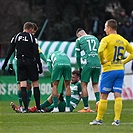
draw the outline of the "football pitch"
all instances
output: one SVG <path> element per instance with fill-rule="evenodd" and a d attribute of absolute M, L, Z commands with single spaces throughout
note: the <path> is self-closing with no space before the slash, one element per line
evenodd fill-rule
<path fill-rule="evenodd" d="M 133 100 L 124 100 L 123 103 L 123 108 L 121 116 L 121 122 L 119 126 L 112 126 L 111 123 L 113 122 L 114 114 L 113 107 L 114 101 L 108 101 L 108 107 L 103 119 L 103 125 L 89 125 L 89 122 L 95 119 L 96 115 L 96 113 L 80 113 L 76 112 L 84 107 L 83 106 L 82 100 L 79 105 L 73 112 L 69 113 L 18 113 L 14 112 L 10 106 L 10 102 L 8 101 L 3 101 L 5 102 L 0 101 L 0 133 L 133 133 Z M 90 103 L 92 109 L 95 109 L 95 102 L 93 101 L 88 102 Z M 30 102 L 30 106 L 34 105 L 34 101 Z M 18 102 L 16 101 L 12 101 L 16 103 Z"/>

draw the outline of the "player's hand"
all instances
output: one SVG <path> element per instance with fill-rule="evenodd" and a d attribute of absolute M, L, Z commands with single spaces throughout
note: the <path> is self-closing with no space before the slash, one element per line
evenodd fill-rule
<path fill-rule="evenodd" d="M 13 71 L 13 64 L 9 64 L 8 71 L 11 75 Z"/>
<path fill-rule="evenodd" d="M 107 60 L 103 60 L 101 63 L 101 65 L 103 65 L 108 62 Z"/>
<path fill-rule="evenodd" d="M 42 68 L 42 64 L 39 64 L 38 72 L 40 75 L 43 71 Z"/>
<path fill-rule="evenodd" d="M 4 72 L 7 65 L 7 63 L 5 61 L 4 64 L 2 66 L 2 70 L 4 70 Z"/>

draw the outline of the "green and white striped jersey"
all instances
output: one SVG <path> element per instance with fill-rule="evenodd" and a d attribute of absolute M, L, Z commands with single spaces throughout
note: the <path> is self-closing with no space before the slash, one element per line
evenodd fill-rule
<path fill-rule="evenodd" d="M 72 108 L 76 108 L 76 107 L 79 103 L 81 99 L 81 93 L 82 93 L 81 89 L 81 85 L 80 81 L 74 84 L 71 83 L 70 86 L 71 91 L 71 95 L 70 104 L 74 107 Z M 66 100 L 66 98 L 64 97 L 65 102 Z"/>

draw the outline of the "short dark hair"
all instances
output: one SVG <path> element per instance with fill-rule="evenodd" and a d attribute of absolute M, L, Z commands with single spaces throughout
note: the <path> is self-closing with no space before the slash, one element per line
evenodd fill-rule
<path fill-rule="evenodd" d="M 37 31 L 38 29 L 38 27 L 36 23 L 32 23 L 34 27 L 34 31 Z"/>
<path fill-rule="evenodd" d="M 76 36 L 78 33 L 79 32 L 82 30 L 83 30 L 83 28 L 78 28 L 76 31 Z"/>
<path fill-rule="evenodd" d="M 76 74 L 79 78 L 80 76 L 80 71 L 79 70 L 75 70 L 71 73 L 74 74 Z"/>
<path fill-rule="evenodd" d="M 107 26 L 111 27 L 113 30 L 117 30 L 117 21 L 114 19 L 111 19 L 107 20 Z"/>
<path fill-rule="evenodd" d="M 29 30 L 31 28 L 35 29 L 34 28 L 33 23 L 31 22 L 26 22 L 23 27 L 24 30 Z"/>

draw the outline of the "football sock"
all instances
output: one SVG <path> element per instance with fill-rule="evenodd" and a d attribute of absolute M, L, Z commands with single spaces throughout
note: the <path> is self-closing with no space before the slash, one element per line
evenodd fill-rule
<path fill-rule="evenodd" d="M 120 120 L 120 118 L 122 107 L 122 98 L 120 97 L 115 99 L 114 108 L 115 116 L 114 120 Z"/>
<path fill-rule="evenodd" d="M 99 92 L 95 92 L 96 103 L 97 102 L 100 100 L 100 93 Z"/>
<path fill-rule="evenodd" d="M 84 108 L 87 109 L 88 107 L 88 96 L 86 97 L 82 97 L 84 105 Z"/>
<path fill-rule="evenodd" d="M 18 90 L 18 100 L 20 108 L 22 105 L 22 99 L 21 92 L 22 91 Z"/>
<path fill-rule="evenodd" d="M 48 105 L 48 111 L 52 111 L 54 107 L 54 106 L 53 102 L 49 107 Z"/>
<path fill-rule="evenodd" d="M 99 103 L 97 116 L 96 119 L 97 120 L 102 120 L 104 114 L 107 108 L 107 100 L 103 100 L 101 99 Z"/>
<path fill-rule="evenodd" d="M 71 96 L 66 96 L 66 107 L 70 107 L 70 102 Z"/>
<path fill-rule="evenodd" d="M 52 100 L 54 104 L 55 109 L 57 106 L 58 108 L 58 98 L 53 96 L 52 99 Z"/>
<path fill-rule="evenodd" d="M 39 87 L 35 87 L 33 88 L 34 92 L 34 96 L 36 104 L 37 109 L 41 110 L 40 109 L 40 92 Z"/>
<path fill-rule="evenodd" d="M 29 107 L 29 103 L 31 99 L 32 91 L 31 90 L 27 90 L 28 99 L 27 103 L 28 101 L 28 105 Z"/>
<path fill-rule="evenodd" d="M 26 111 L 27 110 L 28 110 L 27 100 L 27 96 L 26 87 L 21 87 L 21 94 L 23 103 Z"/>
<path fill-rule="evenodd" d="M 40 105 L 41 109 L 43 109 L 51 105 L 47 99 L 45 102 L 44 102 Z"/>

